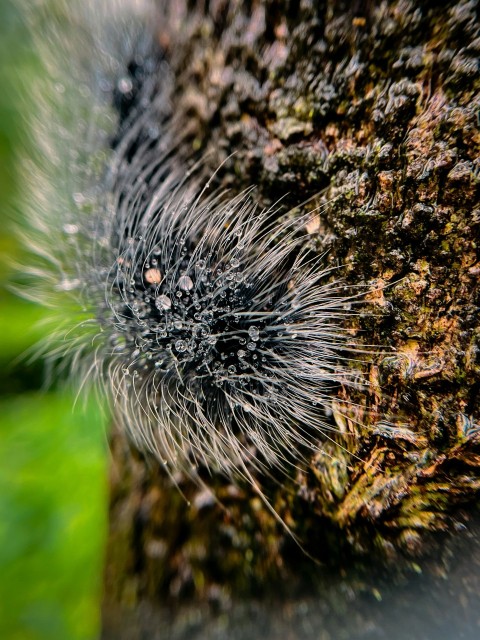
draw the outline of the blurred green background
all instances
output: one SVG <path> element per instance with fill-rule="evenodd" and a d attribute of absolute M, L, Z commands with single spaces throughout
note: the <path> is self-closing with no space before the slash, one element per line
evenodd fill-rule
<path fill-rule="evenodd" d="M 76 640 L 96 638 L 99 632 L 99 606 L 101 595 L 103 550 L 105 540 L 107 499 L 105 418 L 92 401 L 74 407 L 74 393 L 55 387 L 43 388 L 43 366 L 41 362 L 30 364 L 24 355 L 42 336 L 40 322 L 45 313 L 41 308 L 17 298 L 8 289 L 15 276 L 14 261 L 22 262 L 22 249 L 12 230 L 12 221 L 22 222 L 21 198 L 22 190 L 18 169 L 21 153 L 27 151 L 30 138 L 27 124 L 29 104 L 18 96 L 41 69 L 14 0 L 1 0 L 0 5 L 0 414 L 0 639 L 5 640 Z"/>

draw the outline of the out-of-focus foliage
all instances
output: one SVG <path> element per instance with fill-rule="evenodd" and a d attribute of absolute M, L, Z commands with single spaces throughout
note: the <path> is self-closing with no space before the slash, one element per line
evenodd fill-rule
<path fill-rule="evenodd" d="M 19 299 L 8 290 L 14 275 L 14 262 L 28 261 L 12 231 L 11 221 L 22 224 L 21 195 L 23 190 L 18 169 L 21 154 L 29 149 L 28 100 L 19 98 L 40 68 L 18 9 L 11 1 L 0 4 L 0 359 L 0 638 L 7 640 L 85 640 L 97 637 L 99 628 L 99 606 L 105 533 L 106 480 L 104 419 L 93 401 L 74 407 L 74 396 L 56 387 L 42 391 L 42 367 L 40 363 L 29 364 L 25 354 L 42 336 L 41 320 L 45 312 L 35 305 Z"/>
<path fill-rule="evenodd" d="M 98 627 L 98 605 L 104 524 L 104 458 L 101 443 L 102 437 L 101 418 L 93 405 L 83 412 L 77 410 L 72 414 L 72 398 L 50 393 L 42 396 L 38 394 L 22 394 L 0 401 L 2 427 L 0 438 L 0 637 L 11 640 L 62 640 L 95 638 Z"/>

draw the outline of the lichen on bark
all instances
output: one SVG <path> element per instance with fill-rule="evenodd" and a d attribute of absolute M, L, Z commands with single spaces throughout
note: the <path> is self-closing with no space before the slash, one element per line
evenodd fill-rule
<path fill-rule="evenodd" d="M 371 386 L 366 411 L 343 421 L 344 435 L 322 446 L 304 469 L 277 484 L 258 478 L 272 506 L 313 558 L 337 566 L 360 555 L 376 555 L 414 569 L 434 547 L 433 532 L 452 530 L 469 516 L 461 507 L 475 503 L 480 487 L 480 308 L 479 89 L 478 57 L 480 52 L 479 7 L 477 1 L 438 3 L 401 0 L 356 2 L 264 0 L 193 3 L 185 1 L 171 5 L 157 35 L 176 79 L 172 108 L 193 153 L 206 156 L 205 171 L 213 171 L 225 160 L 217 178 L 237 192 L 255 183 L 259 202 L 268 206 L 283 196 L 285 206 L 295 206 L 311 197 L 323 208 L 310 235 L 319 253 L 328 250 L 326 261 L 342 265 L 346 283 L 370 287 L 370 305 L 352 321 L 352 334 L 360 344 L 382 347 L 366 366 Z M 250 486 L 237 486 L 219 477 L 208 478 L 213 494 L 178 474 L 179 493 L 158 464 L 133 452 L 118 433 L 113 436 L 111 525 L 106 574 L 106 602 L 127 604 L 165 594 L 174 599 L 195 595 L 206 600 L 278 588 L 279 577 L 287 590 L 318 580 L 319 566 L 300 550 Z M 363 400 L 347 389 L 343 400 Z"/>

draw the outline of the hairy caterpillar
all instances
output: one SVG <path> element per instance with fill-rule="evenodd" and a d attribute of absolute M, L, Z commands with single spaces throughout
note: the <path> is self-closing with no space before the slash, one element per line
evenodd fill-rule
<path fill-rule="evenodd" d="M 68 292 L 84 306 L 85 318 L 80 318 L 76 332 L 67 330 L 72 370 L 84 384 L 96 378 L 113 400 L 118 418 L 138 446 L 152 451 L 172 469 L 194 470 L 200 466 L 251 479 L 251 469 L 275 470 L 300 460 L 304 452 L 316 448 L 338 428 L 329 419 L 337 386 L 367 387 L 348 358 L 348 333 L 343 324 L 358 296 L 344 291 L 331 268 L 306 248 L 304 226 L 312 214 L 279 217 L 279 205 L 263 210 L 254 204 L 255 192 L 251 189 L 238 194 L 209 186 L 215 175 L 205 184 L 200 165 L 185 164 L 181 132 L 168 107 L 172 80 L 158 46 L 141 25 L 152 8 L 133 3 L 116 2 L 63 8 L 63 19 L 73 32 L 67 51 L 59 55 L 58 46 L 65 46 L 52 28 L 42 47 L 50 76 L 48 91 L 40 90 L 39 101 L 53 98 L 61 104 L 42 104 L 40 119 L 45 146 L 41 165 L 29 172 L 53 186 L 64 171 L 65 201 L 56 196 L 41 206 L 35 200 L 32 219 L 39 230 L 35 253 L 52 261 L 46 291 Z M 88 34 L 95 54 L 80 55 L 78 39 Z M 53 357 L 65 352 L 65 328 L 60 329 Z M 117 19 L 124 28 L 114 24 L 115 39 L 109 40 L 109 29 Z M 71 72 L 68 84 L 62 62 L 66 59 Z M 129 23 L 136 8 L 138 27 Z"/>

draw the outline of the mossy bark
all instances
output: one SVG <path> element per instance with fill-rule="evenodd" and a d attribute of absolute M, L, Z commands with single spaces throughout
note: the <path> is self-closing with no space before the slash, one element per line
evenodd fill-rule
<path fill-rule="evenodd" d="M 454 529 L 467 520 L 480 488 L 480 334 L 479 63 L 480 44 L 479 5 L 476 1 L 438 3 L 406 0 L 344 2 L 305 0 L 299 3 L 282 0 L 205 2 L 172 2 L 158 36 L 176 78 L 172 108 L 193 153 L 206 155 L 205 172 L 213 171 L 227 157 L 217 179 L 236 191 L 255 184 L 258 201 L 266 206 L 282 197 L 285 208 L 314 197 L 310 206 L 324 205 L 309 230 L 311 245 L 331 264 L 341 264 L 346 283 L 370 287 L 366 310 L 351 321 L 352 340 L 357 346 L 378 345 L 378 353 L 367 358 L 365 369 L 371 383 L 367 397 L 340 389 L 338 407 L 354 399 L 362 408 L 342 421 L 336 441 L 323 443 L 305 468 L 276 484 L 264 478 L 257 478 L 271 505 L 321 567 L 300 549 L 251 487 L 204 476 L 213 494 L 179 475 L 176 488 L 157 462 L 137 455 L 117 432 L 112 439 L 111 525 L 106 572 L 106 612 L 148 601 L 179 601 L 187 597 L 220 602 L 236 597 L 280 590 L 287 592 L 327 581 L 330 569 L 356 565 L 356 580 L 363 584 L 357 558 L 381 557 L 398 571 L 416 570 L 436 548 L 438 533 Z"/>

